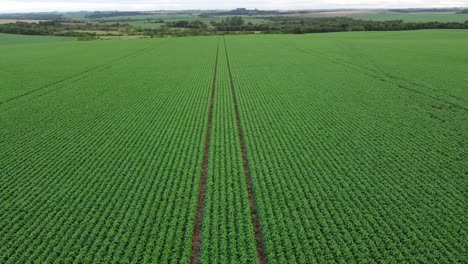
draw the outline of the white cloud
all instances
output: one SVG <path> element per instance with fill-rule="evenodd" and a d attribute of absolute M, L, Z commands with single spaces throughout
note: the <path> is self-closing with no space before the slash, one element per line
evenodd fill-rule
<path fill-rule="evenodd" d="M 118 0 L 114 1 L 110 0 L 74 0 L 70 1 L 58 0 L 41 0 L 37 1 L 31 0 L 0 0 L 0 13 L 23 12 L 64 11 L 97 10 L 157 10 L 204 9 L 230 9 L 240 7 L 266 9 L 311 9 L 334 8 L 393 8 L 416 7 L 445 7 L 468 6 L 468 0 L 361 0 L 318 0 L 314 1 L 308 0 L 278 0 L 274 1 L 260 0 L 191 0 L 156 0 L 152 1 L 148 0 Z"/>

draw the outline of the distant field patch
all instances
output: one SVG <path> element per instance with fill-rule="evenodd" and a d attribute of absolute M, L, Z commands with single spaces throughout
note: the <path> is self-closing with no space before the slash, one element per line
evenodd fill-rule
<path fill-rule="evenodd" d="M 378 21 L 401 20 L 405 22 L 463 22 L 468 21 L 468 14 L 459 14 L 451 12 L 441 13 L 396 13 L 387 12 L 383 13 L 362 13 L 348 14 L 344 16 L 350 17 L 356 19 L 369 20 Z"/>
<path fill-rule="evenodd" d="M 462 22 L 468 21 L 468 14 L 461 14 L 453 12 L 429 12 L 407 13 L 389 12 L 374 10 L 350 10 L 346 11 L 317 12 L 312 12 L 299 15 L 301 16 L 308 17 L 349 17 L 355 19 L 377 21 L 383 21 L 402 20 L 405 22 L 417 22 L 421 23 L 428 22 Z"/>
<path fill-rule="evenodd" d="M 48 20 L 29 20 L 13 19 L 0 19 L 0 24 L 6 24 L 19 22 L 32 23 L 36 23 L 46 21 Z"/>
<path fill-rule="evenodd" d="M 370 14 L 374 14 L 375 12 L 376 11 L 358 10 L 350 10 L 346 11 L 342 11 L 324 12 L 314 12 L 306 14 L 305 16 L 318 17 L 329 17 L 344 16 Z"/>

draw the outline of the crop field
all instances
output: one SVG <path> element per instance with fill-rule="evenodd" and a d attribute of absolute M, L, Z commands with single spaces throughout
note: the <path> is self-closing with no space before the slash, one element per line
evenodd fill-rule
<path fill-rule="evenodd" d="M 386 12 L 378 13 L 372 12 L 367 13 L 344 15 L 355 19 L 368 20 L 380 21 L 395 20 L 402 20 L 405 22 L 458 22 L 462 23 L 468 20 L 468 14 L 455 13 L 451 12 L 438 12 L 430 13 L 432 12 L 422 13 L 406 13 Z"/>
<path fill-rule="evenodd" d="M 14 19 L 1 19 L 0 17 L 0 24 L 14 23 L 18 22 L 31 23 L 37 23 L 43 21 L 48 21 L 46 20 L 30 20 Z"/>
<path fill-rule="evenodd" d="M 406 32 L 360 32 L 300 35 L 252 35 L 96 41 L 70 41 L 66 38 L 36 37 L 31 41 L 12 35 L 0 34 L 0 263 L 316 263 L 466 263 L 468 240 L 466 198 L 468 166 L 468 32 L 453 30 L 425 30 Z"/>

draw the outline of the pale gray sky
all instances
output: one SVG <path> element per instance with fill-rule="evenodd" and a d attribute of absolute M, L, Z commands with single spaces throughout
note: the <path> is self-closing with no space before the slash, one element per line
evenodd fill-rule
<path fill-rule="evenodd" d="M 25 12 L 64 11 L 77 11 L 84 10 L 88 11 L 101 10 L 124 10 L 128 11 L 139 10 L 169 10 L 192 9 L 231 9 L 239 7 L 266 9 L 280 9 L 284 10 L 299 9 L 324 9 L 347 8 L 405 8 L 428 7 L 455 7 L 468 6 L 468 0 L 275 0 L 271 1 L 261 0 L 92 0 L 41 0 L 37 1 L 33 0 L 0 0 L 0 13 Z"/>

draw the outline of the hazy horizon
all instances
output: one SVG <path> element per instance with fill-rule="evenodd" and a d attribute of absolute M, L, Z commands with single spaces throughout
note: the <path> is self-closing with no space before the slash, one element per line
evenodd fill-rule
<path fill-rule="evenodd" d="M 252 1 L 242 0 L 223 1 L 222 4 L 213 0 L 202 0 L 198 1 L 188 0 L 163 0 L 157 1 L 139 0 L 135 1 L 123 0 L 117 1 L 101 0 L 97 1 L 85 0 L 78 0 L 66 2 L 62 0 L 43 0 L 39 1 L 27 0 L 0 0 L 0 13 L 15 13 L 48 12 L 107 11 L 144 11 L 165 10 L 169 11 L 186 10 L 228 10 L 237 8 L 241 8 L 269 10 L 303 10 L 326 9 L 380 9 L 403 8 L 445 8 L 468 7 L 468 0 L 447 0 L 443 1 L 427 0 L 405 0 L 407 1 L 393 0 L 374 1 L 366 0 L 323 0 L 315 1 L 312 5 L 310 1 L 298 0 L 286 0 L 274 1 L 256 0 Z"/>

